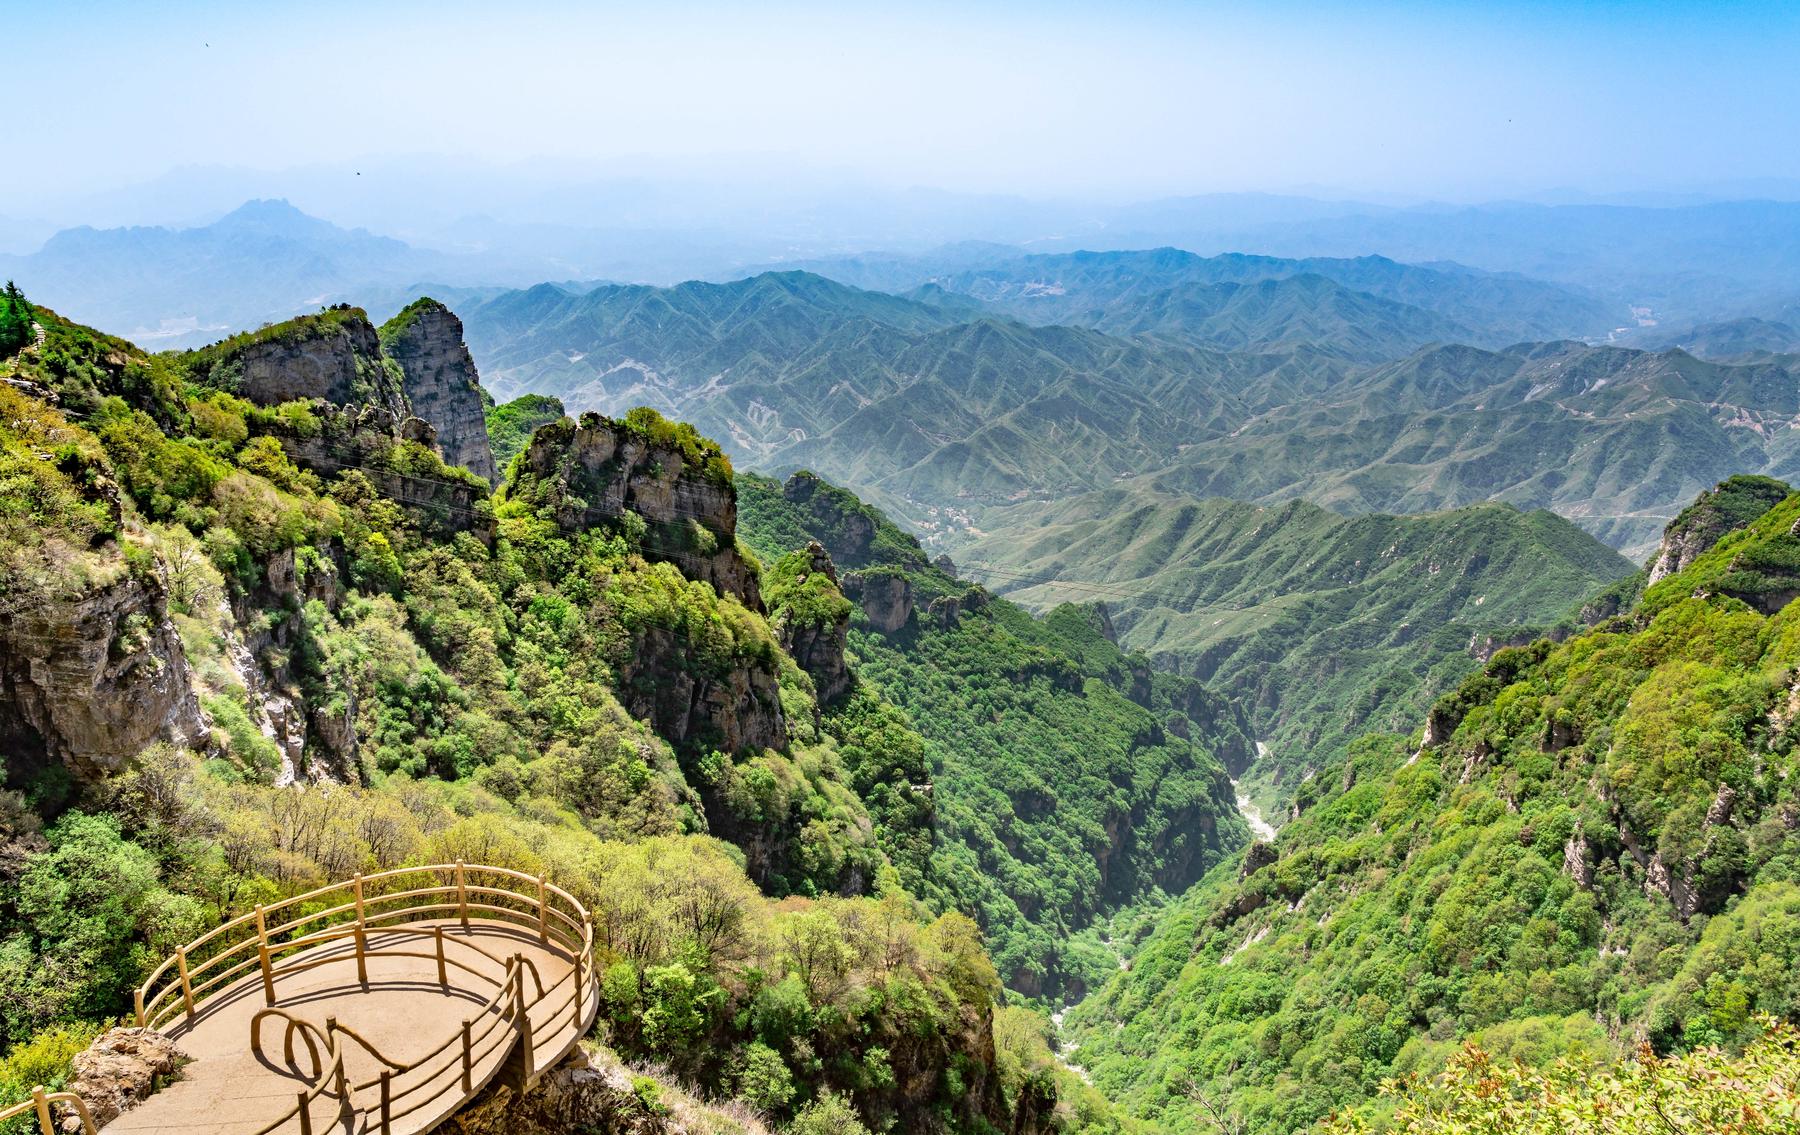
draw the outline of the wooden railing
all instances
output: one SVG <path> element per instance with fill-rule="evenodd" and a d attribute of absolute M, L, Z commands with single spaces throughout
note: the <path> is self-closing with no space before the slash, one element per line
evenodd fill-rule
<path fill-rule="evenodd" d="M 594 976 L 592 920 L 580 902 L 543 878 L 503 868 L 457 863 L 385 871 L 307 892 L 225 923 L 176 951 L 135 993 L 136 1023 L 156 1028 L 202 1013 L 207 1000 L 253 972 L 259 974 L 266 1007 L 252 1019 L 250 1047 L 261 1056 L 263 1024 L 272 1017 L 285 1021 L 284 1057 L 296 1069 L 295 1037 L 302 1039 L 311 1056 L 310 1086 L 296 1093 L 295 1107 L 251 1135 L 267 1135 L 296 1122 L 301 1135 L 311 1135 L 321 1103 L 333 1110 L 321 1129 L 348 1110 L 369 1116 L 368 1130 L 388 1135 L 391 1124 L 454 1092 L 465 1100 L 495 1074 L 501 1062 L 476 1075 L 504 1046 L 514 1046 L 528 1078 L 533 1070 L 534 1035 L 554 1036 L 567 1027 L 578 1035 L 595 1006 L 590 988 Z M 451 987 L 451 969 L 494 987 L 494 993 L 454 1033 L 425 1055 L 404 1063 L 390 1059 L 355 1030 L 329 1017 L 323 1030 L 274 1006 L 280 979 L 321 966 L 355 964 L 358 983 L 367 983 L 370 958 L 409 958 L 432 962 L 439 986 Z M 560 979 L 546 986 L 534 962 L 520 952 L 504 959 L 444 930 L 445 918 L 468 924 L 471 916 L 515 925 L 571 955 L 574 963 Z M 344 1040 L 356 1044 L 383 1066 L 379 1075 L 359 1083 L 349 1082 L 344 1065 Z M 383 943 L 402 937 L 430 938 L 429 950 L 368 942 L 371 931 L 380 931 Z M 306 956 L 314 948 L 345 940 L 352 948 Z M 455 956 L 450 947 L 480 955 L 491 967 Z M 527 892 L 496 884 L 525 884 Z M 429 928 L 406 925 L 436 919 Z"/>
<path fill-rule="evenodd" d="M 33 1087 L 31 1099 L 0 1111 L 0 1122 L 35 1112 L 41 1135 L 59 1135 L 51 1108 L 52 1104 L 65 1104 L 71 1107 L 80 1120 L 83 1135 L 95 1135 L 96 1128 L 84 1102 L 75 1094 L 61 1091 L 49 1092 L 43 1086 Z"/>

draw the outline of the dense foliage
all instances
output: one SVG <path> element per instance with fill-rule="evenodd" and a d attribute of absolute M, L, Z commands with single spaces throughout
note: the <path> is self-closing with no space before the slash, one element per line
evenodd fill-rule
<path fill-rule="evenodd" d="M 9 281 L 0 297 L 0 358 L 12 355 L 34 340 L 32 308 L 14 282 Z"/>
<path fill-rule="evenodd" d="M 566 414 L 563 404 L 558 398 L 536 394 L 527 394 L 504 404 L 496 405 L 484 390 L 483 395 L 488 408 L 485 416 L 490 445 L 497 467 L 504 471 L 510 464 L 514 456 L 525 448 L 531 437 L 539 427 L 558 420 Z"/>
<path fill-rule="evenodd" d="M 1248 760 L 1250 747 L 1238 720 L 1220 700 L 1193 681 L 1151 672 L 1145 659 L 1127 656 L 1108 636 L 1104 620 L 1091 608 L 1064 607 L 1041 621 L 928 563 L 918 544 L 857 498 L 806 473 L 785 485 L 753 475 L 737 479 L 746 540 L 765 553 L 800 539 L 819 541 L 839 563 L 855 566 L 845 585 L 867 591 L 905 587 L 915 610 L 904 626 L 882 632 L 860 611 L 851 623 L 851 647 L 863 678 L 909 714 L 928 743 L 939 834 L 935 877 L 918 883 L 919 892 L 939 906 L 973 911 L 991 938 L 996 962 L 1008 985 L 1034 995 L 1075 995 L 1117 964 L 1101 951 L 1069 951 L 1067 939 L 1099 914 L 1159 893 L 1177 893 L 1248 835 L 1235 810 L 1223 760 Z"/>
<path fill-rule="evenodd" d="M 599 912 L 604 931 L 603 1034 L 620 1053 L 718 1097 L 735 1095 L 777 1121 L 853 1111 L 868 1127 L 984 1132 L 1022 1108 L 1067 1128 L 1113 1123 L 1103 1105 L 1053 1062 L 1042 1028 L 999 1027 L 999 986 L 973 921 L 944 907 L 929 913 L 904 889 L 935 878 L 929 807 L 904 790 L 924 775 L 924 740 L 872 683 L 821 713 L 809 678 L 781 650 L 764 616 L 640 552 L 630 521 L 569 527 L 547 510 L 449 470 L 428 450 L 316 400 L 257 406 L 220 387 L 232 350 L 155 358 L 43 312 L 50 340 L 21 376 L 64 397 L 67 416 L 16 387 L 0 387 L 0 600 L 56 606 L 131 574 L 150 598 L 109 649 L 145 652 L 165 611 L 181 646 L 154 666 L 186 666 L 213 728 L 203 754 L 155 745 L 110 779 L 76 778 L 42 753 L 8 752 L 0 818 L 0 1088 L 55 1081 L 94 1023 L 121 1013 L 148 967 L 193 934 L 256 905 L 361 871 L 457 857 L 548 872 Z M 635 689 L 730 688 L 766 682 L 785 741 L 721 751 L 706 729 L 666 733 L 625 707 Z M 678 449 L 700 477 L 729 484 L 729 464 L 690 428 L 644 413 L 625 423 L 651 445 Z M 308 729 L 303 752 L 287 747 L 266 716 L 272 686 L 333 727 Z M 338 778 L 337 786 L 274 788 L 282 775 Z M 316 334 L 330 311 L 302 331 L 269 329 L 257 342 Z"/>
<path fill-rule="evenodd" d="M 1564 1059 L 1544 1071 L 1497 1059 L 1472 1045 L 1451 1058 L 1446 1071 L 1422 1084 L 1384 1083 L 1383 1092 L 1402 1099 L 1391 1128 L 1352 1116 L 1327 1126 L 1330 1135 L 1364 1135 L 1377 1130 L 1394 1130 L 1405 1135 L 1476 1135 L 1487 1132 L 1532 1135 L 1776 1135 L 1800 1129 L 1800 1037 L 1792 1026 L 1764 1017 L 1764 1033 L 1738 1054 L 1707 1046 L 1673 1057 L 1660 1057 L 1646 1047 L 1614 1069 L 1596 1070 Z"/>
<path fill-rule="evenodd" d="M 1071 1016 L 1097 1084 L 1173 1127 L 1196 1120 L 1206 1099 L 1256 1130 L 1294 1130 L 1373 1095 L 1386 1077 L 1438 1071 L 1465 1040 L 1536 1067 L 1562 1055 L 1586 1064 L 1611 1062 L 1640 1039 L 1661 1054 L 1718 1044 L 1734 1051 L 1759 1036 L 1758 1012 L 1790 1019 L 1800 1012 L 1800 841 L 1793 781 L 1793 676 L 1800 664 L 1800 607 L 1765 615 L 1721 590 L 1734 584 L 1753 598 L 1785 592 L 1800 501 L 1793 496 L 1649 590 L 1637 610 L 1562 643 L 1503 650 L 1434 710 L 1434 745 L 1371 736 L 1296 794 L 1301 816 L 1239 866 L 1219 869 L 1154 929 L 1124 974 Z"/>

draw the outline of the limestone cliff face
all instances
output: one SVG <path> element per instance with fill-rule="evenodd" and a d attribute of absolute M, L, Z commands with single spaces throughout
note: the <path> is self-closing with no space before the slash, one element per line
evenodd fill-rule
<path fill-rule="evenodd" d="M 0 615 L 0 749 L 6 753 L 9 772 L 27 771 L 31 766 L 59 762 L 80 780 L 90 782 L 116 771 L 145 746 L 160 740 L 198 746 L 209 736 L 209 725 L 198 705 L 184 651 L 167 611 L 163 590 L 156 582 L 127 573 L 74 599 L 46 601 Z"/>
<path fill-rule="evenodd" d="M 436 300 L 422 299 L 409 306 L 380 329 L 381 344 L 403 373 L 404 391 L 414 414 L 433 425 L 440 454 L 450 464 L 462 466 L 495 485 L 499 478 L 487 435 L 478 372 L 463 339 L 463 326 L 459 318 Z"/>
<path fill-rule="evenodd" d="M 915 610 L 911 584 L 902 573 L 890 570 L 872 569 L 867 571 L 847 573 L 841 585 L 845 594 L 860 606 L 869 625 L 879 631 L 891 634 L 907 624 Z"/>
<path fill-rule="evenodd" d="M 1728 533 L 1747 524 L 1787 497 L 1792 490 L 1787 484 L 1772 478 L 1757 476 L 1734 476 L 1702 494 L 1666 527 L 1660 548 L 1649 564 L 1648 585 L 1687 568 Z"/>
<path fill-rule="evenodd" d="M 422 523 L 443 536 L 469 530 L 485 541 L 492 538 L 492 518 L 484 503 L 490 494 L 484 484 L 447 470 L 449 477 L 407 473 L 406 442 L 434 449 L 436 435 L 429 424 L 414 416 L 399 420 L 383 406 L 342 406 L 318 399 L 311 408 L 320 428 L 311 432 L 281 431 L 274 433 L 291 459 L 301 466 L 332 478 L 349 468 L 358 469 L 381 495 L 409 506 Z"/>
<path fill-rule="evenodd" d="M 833 561 L 822 545 L 815 541 L 804 551 L 810 559 L 807 573 L 829 582 L 829 592 L 842 607 L 836 612 L 802 614 L 776 602 L 773 614 L 773 624 L 782 647 L 813 679 L 818 703 L 825 706 L 849 690 L 853 680 L 846 662 L 850 608 L 842 599 L 839 580 Z"/>
<path fill-rule="evenodd" d="M 762 748 L 785 748 L 788 742 L 787 725 L 781 709 L 778 674 L 772 666 L 743 666 L 719 675 L 694 674 L 684 663 L 688 648 L 673 631 L 651 627 L 633 640 L 631 654 L 619 672 L 621 701 L 632 715 L 650 722 L 655 731 L 677 746 L 706 747 L 732 752 Z"/>
<path fill-rule="evenodd" d="M 403 420 L 409 413 L 401 372 L 385 357 L 375 328 L 359 309 L 341 308 L 319 315 L 293 320 L 266 334 L 247 336 L 243 342 L 229 340 L 208 352 L 213 356 L 206 374 L 213 382 L 233 388 L 252 401 L 266 405 L 317 397 L 336 404 L 375 404 Z"/>
<path fill-rule="evenodd" d="M 631 512 L 645 523 L 639 546 L 646 558 L 674 563 L 689 578 L 709 582 L 720 595 L 733 595 L 754 611 L 764 610 L 755 569 L 739 551 L 736 542 L 737 498 L 728 476 L 715 478 L 678 445 L 664 443 L 633 430 L 626 423 L 588 413 L 577 424 L 566 421 L 541 428 L 523 455 L 523 464 L 512 495 L 554 507 L 561 525 L 573 531 L 608 522 L 621 522 Z"/>

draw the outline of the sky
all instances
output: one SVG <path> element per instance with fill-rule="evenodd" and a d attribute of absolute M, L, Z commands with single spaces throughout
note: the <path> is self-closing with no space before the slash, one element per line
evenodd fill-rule
<path fill-rule="evenodd" d="M 525 177 L 629 176 L 638 171 L 821 184 L 828 182 L 1111 201 L 1250 190 L 1408 199 L 1481 200 L 1553 190 L 1601 193 L 1704 190 L 1800 179 L 1800 3 L 1522 3 L 1056 3 L 586 3 L 198 3 L 2 0 L 9 88 L 29 109 L 30 161 L 13 158 L 0 189 L 0 216 L 56 218 L 85 199 L 192 166 L 286 167 L 403 160 L 419 155 L 512 168 Z"/>

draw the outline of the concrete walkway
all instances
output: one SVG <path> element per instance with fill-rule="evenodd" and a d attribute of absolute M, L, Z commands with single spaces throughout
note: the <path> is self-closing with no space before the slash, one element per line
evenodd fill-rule
<path fill-rule="evenodd" d="M 256 968 L 205 1000 L 191 1019 L 180 1018 L 162 1029 L 191 1059 L 178 1080 L 104 1127 L 106 1135 L 144 1132 L 196 1135 L 253 1135 L 268 1131 L 354 1134 L 383 1131 L 379 1080 L 384 1069 L 391 1073 L 388 1135 L 411 1135 L 432 1130 L 498 1074 L 533 1079 L 566 1056 L 591 1024 L 597 1003 L 591 981 L 580 992 L 577 1018 L 573 954 L 514 924 L 476 919 L 443 921 L 446 957 L 470 968 L 448 967 L 446 984 L 440 986 L 431 921 L 367 931 L 367 984 L 358 981 L 354 944 L 343 940 L 284 957 L 276 969 L 274 1013 L 267 1013 L 261 973 Z M 489 1003 L 509 979 L 505 959 L 526 958 L 536 973 L 520 979 L 530 1031 L 530 1063 L 526 1068 L 519 1030 Z M 342 1058 L 349 1101 L 345 1108 L 334 1084 L 312 1098 L 304 1128 L 295 1103 L 322 1078 L 307 1042 L 329 1064 L 328 1022 L 354 1030 L 367 1046 L 338 1031 L 333 1035 Z M 260 1013 L 262 1055 L 252 1051 L 252 1025 Z M 464 1075 L 464 1021 L 470 1021 L 471 1057 Z M 328 963 L 299 972 L 281 973 L 314 960 Z"/>

